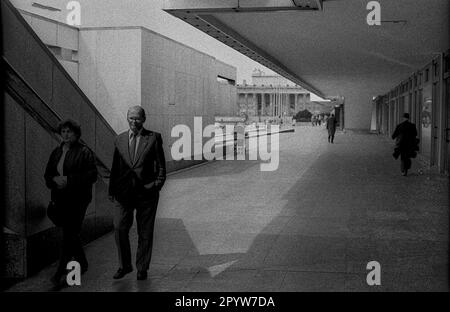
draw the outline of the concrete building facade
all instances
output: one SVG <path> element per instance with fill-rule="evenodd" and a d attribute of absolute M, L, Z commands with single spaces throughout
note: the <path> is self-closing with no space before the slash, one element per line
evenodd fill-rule
<path fill-rule="evenodd" d="M 172 162 L 170 149 L 176 138 L 171 138 L 171 129 L 178 124 L 184 124 L 193 129 L 194 116 L 201 116 L 204 124 L 213 124 L 215 115 L 232 116 L 238 114 L 235 103 L 236 89 L 236 68 L 217 60 L 213 57 L 177 42 L 143 27 L 111 27 L 77 28 L 22 10 L 20 12 L 38 35 L 54 54 L 70 75 L 96 107 L 105 119 L 118 134 L 128 128 L 126 117 L 127 108 L 134 105 L 141 105 L 147 112 L 147 120 L 145 126 L 162 134 L 169 171 L 190 165 L 184 161 Z"/>

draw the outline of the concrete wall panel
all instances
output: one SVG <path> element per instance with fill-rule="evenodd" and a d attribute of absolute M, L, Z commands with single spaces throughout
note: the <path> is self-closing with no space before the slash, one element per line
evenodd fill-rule
<path fill-rule="evenodd" d="M 77 84 L 79 83 L 78 74 L 78 68 L 79 68 L 78 64 L 79 63 L 67 61 L 61 60 L 60 61 L 61 64 L 70 76 Z"/>
<path fill-rule="evenodd" d="M 230 65 L 224 63 L 220 61 L 216 60 L 215 63 L 216 71 L 217 75 L 219 75 L 225 78 L 230 79 L 236 81 L 236 68 Z"/>
<path fill-rule="evenodd" d="M 175 95 L 175 84 L 176 74 L 173 68 L 175 68 L 172 66 L 170 67 L 165 69 L 165 73 L 166 87 L 167 100 L 166 105 L 168 104 L 170 106 L 169 109 L 171 109 L 175 108 L 175 102 L 176 104 Z"/>
<path fill-rule="evenodd" d="M 95 83 L 81 85 L 82 88 L 91 98 L 95 92 L 95 100 L 93 101 L 99 111 L 116 132 L 121 132 L 127 129 L 126 118 L 123 117 L 130 106 L 141 104 L 141 67 L 140 63 L 141 57 L 141 29 L 114 30 L 108 29 L 105 30 L 100 29 L 96 30 L 81 30 L 81 47 L 87 45 L 93 42 L 92 36 L 95 36 L 95 49 L 86 53 L 80 50 L 80 82 L 84 79 L 85 75 L 92 74 L 95 78 Z M 94 72 L 85 66 L 92 66 L 93 61 L 95 70 Z M 92 55 L 94 50 L 96 55 Z"/>
<path fill-rule="evenodd" d="M 5 94 L 4 101 L 4 109 L 5 119 L 9 121 L 4 124 L 4 132 L 3 136 L 5 141 L 4 148 L 4 156 L 5 166 L 4 168 L 5 202 L 7 209 L 5 209 L 5 225 L 8 229 L 21 236 L 25 236 L 25 203 L 26 199 L 25 184 L 25 111 L 7 94 Z"/>
<path fill-rule="evenodd" d="M 45 17 L 39 16 L 35 14 L 24 11 L 20 11 L 22 16 L 46 45 L 57 46 L 76 51 L 78 50 L 78 31 L 76 28 L 51 20 L 49 20 Z"/>
<path fill-rule="evenodd" d="M 161 66 L 167 65 L 168 62 L 165 53 L 171 46 L 169 44 L 169 48 L 166 48 L 167 44 L 165 39 L 155 34 L 145 30 L 142 30 L 142 59 L 144 59 L 151 64 Z"/>
<path fill-rule="evenodd" d="M 40 38 L 45 44 L 54 46 L 58 46 L 57 41 L 58 43 L 58 34 L 57 36 L 58 30 L 58 25 L 52 22 L 45 20 L 33 17 L 31 21 L 31 26 L 36 33 L 37 33 Z"/>
<path fill-rule="evenodd" d="M 32 26 L 33 17 L 31 15 L 25 14 L 22 13 L 23 18 L 25 19 L 30 26 Z"/>
<path fill-rule="evenodd" d="M 70 81 L 65 77 L 67 76 L 54 65 L 53 77 L 54 77 L 52 86 L 53 90 L 53 97 L 51 102 L 51 106 L 62 119 L 71 118 L 79 122 L 80 112 L 80 105 L 82 98 L 78 91 Z"/>
<path fill-rule="evenodd" d="M 371 118 L 372 110 L 372 105 L 371 107 L 372 99 L 366 95 L 368 94 L 360 90 L 356 90 L 353 92 L 346 92 L 345 98 L 344 119 L 344 125 L 346 129 L 356 129 L 360 130 L 363 129 L 367 130 L 370 129 Z"/>
<path fill-rule="evenodd" d="M 168 86 L 164 86 L 164 81 L 162 78 L 164 75 L 164 68 L 160 66 L 154 65 L 149 62 L 143 60 L 142 65 L 142 106 L 146 109 L 147 113 L 155 115 L 159 115 L 164 113 L 164 105 L 165 107 L 164 98 L 164 89 Z"/>
<path fill-rule="evenodd" d="M 79 51 L 79 31 L 76 29 L 66 26 L 58 24 L 57 27 L 57 46 L 75 51 Z"/>
<path fill-rule="evenodd" d="M 46 187 L 44 178 L 45 168 L 52 150 L 57 146 L 57 142 L 30 116 L 26 115 L 26 147 L 25 151 L 26 161 L 26 186 L 25 190 L 26 194 L 27 237 L 49 228 L 53 226 L 52 222 L 46 218 L 46 210 L 50 197 L 50 190 Z"/>
<path fill-rule="evenodd" d="M 180 114 L 187 113 L 189 112 L 188 107 L 189 93 L 188 95 L 189 82 L 189 78 L 185 73 L 176 71 L 175 76 L 175 104 L 177 107 L 177 112 Z"/>
<path fill-rule="evenodd" d="M 79 81 L 79 85 L 87 97 L 95 104 L 97 103 L 97 88 L 95 87 L 97 83 L 97 79 L 96 54 L 96 32 L 90 31 L 79 31 L 79 51 L 78 55 L 79 59 L 79 77 L 83 77 Z M 96 105 L 98 110 L 100 108 Z"/>
<path fill-rule="evenodd" d="M 83 101 L 82 101 L 80 105 L 79 117 L 79 121 L 81 128 L 82 134 L 81 138 L 95 153 L 96 139 L 97 135 L 96 134 L 96 117 L 95 113 L 92 108 Z"/>
<path fill-rule="evenodd" d="M 52 72 L 51 70 L 52 66 L 51 62 L 43 49 L 32 37 L 11 11 L 7 5 L 2 6 L 2 21 L 3 25 L 2 29 L 3 41 L 3 55 L 18 72 L 23 76 L 27 75 L 27 80 L 31 85 L 40 95 L 46 101 L 50 101 L 51 97 L 51 87 Z"/>
<path fill-rule="evenodd" d="M 95 131 L 96 129 L 95 136 L 95 152 L 99 158 L 103 160 L 105 164 L 110 168 L 112 164 L 112 161 L 114 149 L 114 141 L 115 137 L 111 135 L 110 130 L 100 118 L 99 116 L 95 116 Z"/>

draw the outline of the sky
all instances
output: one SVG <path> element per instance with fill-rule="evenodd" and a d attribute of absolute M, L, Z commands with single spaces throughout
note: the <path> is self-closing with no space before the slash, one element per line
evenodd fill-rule
<path fill-rule="evenodd" d="M 237 83 L 241 84 L 244 79 L 249 83 L 251 82 L 251 74 L 255 68 L 261 69 L 267 74 L 275 74 L 273 71 L 254 61 L 200 31 L 188 24 L 163 11 L 165 0 L 78 0 L 81 6 L 81 27 L 98 26 L 108 27 L 109 26 L 142 26 L 150 29 L 163 35 L 214 57 L 237 68 Z M 10 0 L 16 7 L 54 19 L 65 22 L 67 14 L 71 11 L 65 8 L 69 0 Z M 61 11 L 51 11 L 31 6 L 33 2 L 61 9 Z"/>

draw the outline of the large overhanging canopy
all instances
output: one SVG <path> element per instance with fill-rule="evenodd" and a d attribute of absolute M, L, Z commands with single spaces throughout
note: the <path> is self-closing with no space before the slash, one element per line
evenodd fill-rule
<path fill-rule="evenodd" d="M 381 14 L 381 26 L 368 26 L 367 16 L 371 11 L 366 8 L 369 1 L 359 0 L 288 0 L 284 1 L 266 0 L 205 1 L 185 0 L 168 0 L 165 5 L 166 11 L 312 92 L 322 97 L 343 95 L 352 88 L 364 87 L 371 97 L 385 92 L 428 62 L 435 56 L 449 48 L 449 0 L 380 0 Z"/>

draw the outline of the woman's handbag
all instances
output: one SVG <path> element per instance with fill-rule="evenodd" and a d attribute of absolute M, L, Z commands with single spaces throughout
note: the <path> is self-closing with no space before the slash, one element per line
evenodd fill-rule
<path fill-rule="evenodd" d="M 63 222 L 63 219 L 62 210 L 60 206 L 59 208 L 55 201 L 50 201 L 48 206 L 47 209 L 47 215 L 50 220 L 56 225 L 54 226 L 61 226 Z"/>

